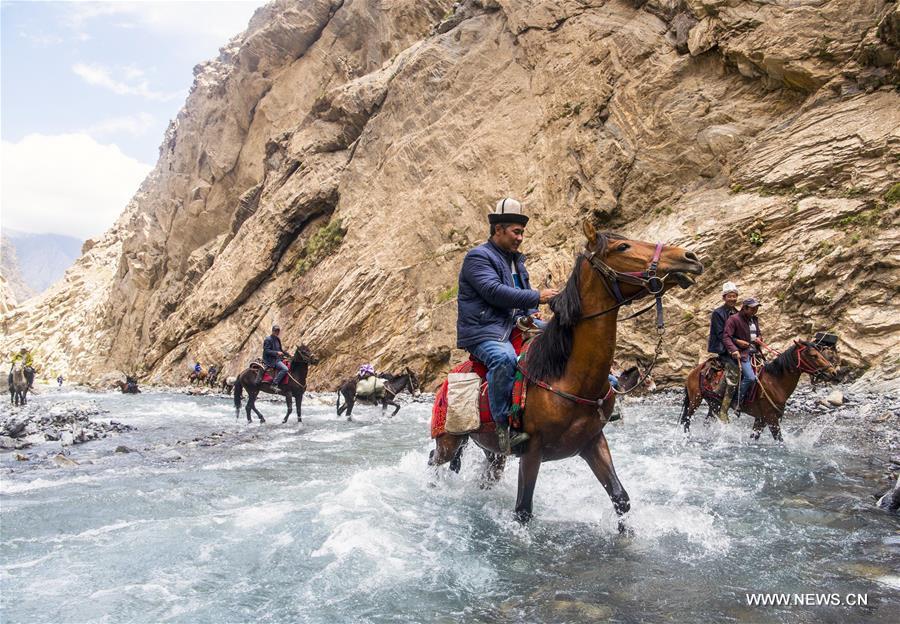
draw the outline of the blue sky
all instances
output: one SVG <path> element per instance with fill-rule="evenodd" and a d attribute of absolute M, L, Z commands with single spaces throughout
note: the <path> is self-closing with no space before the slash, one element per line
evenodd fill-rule
<path fill-rule="evenodd" d="M 231 36 L 243 31 L 254 11 L 264 0 L 149 2 L 0 2 L 0 136 L 3 140 L 0 170 L 0 226 L 27 231 L 69 234 L 81 238 L 96 237 L 112 224 L 156 160 L 164 129 L 182 106 L 193 78 L 192 69 L 198 63 L 214 57 Z"/>

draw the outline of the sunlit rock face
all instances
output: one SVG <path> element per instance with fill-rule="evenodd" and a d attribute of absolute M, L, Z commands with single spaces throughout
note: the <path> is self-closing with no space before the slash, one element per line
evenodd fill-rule
<path fill-rule="evenodd" d="M 280 0 L 258 10 L 245 32 L 226 44 L 217 59 L 196 66 L 194 88 L 163 139 L 158 163 L 114 226 L 90 247 L 54 289 L 3 315 L 1 347 L 7 350 L 27 337 L 45 368 L 82 380 L 115 368 L 167 383 L 185 378 L 193 361 L 220 365 L 231 375 L 257 354 L 272 322 L 280 322 L 285 346 L 308 342 L 323 359 L 311 376 L 312 387 L 327 389 L 365 360 L 386 371 L 408 365 L 432 382 L 456 359 L 454 286 L 464 253 L 487 235 L 486 213 L 499 196 L 521 198 L 531 216 L 525 246 L 533 284 L 560 284 L 569 274 L 584 218 L 634 238 L 666 241 L 693 249 L 708 267 L 692 289 L 666 295 L 667 337 L 656 377 L 674 381 L 704 353 L 708 312 L 719 303 L 721 283 L 728 279 L 762 300 L 761 321 L 766 340 L 779 346 L 822 328 L 839 333 L 844 362 L 896 380 L 900 363 L 892 348 L 900 327 L 897 305 L 900 108 L 896 5 L 878 0 L 787 1 L 649 0 L 594 2 L 317 0 L 300 2 Z M 643 318 L 619 325 L 619 359 L 653 352 L 653 320 Z"/>

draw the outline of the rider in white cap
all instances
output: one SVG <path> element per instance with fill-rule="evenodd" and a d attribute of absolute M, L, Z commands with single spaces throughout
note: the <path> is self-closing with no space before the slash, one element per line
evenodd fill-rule
<path fill-rule="evenodd" d="M 717 355 L 725 373 L 719 389 L 724 397 L 731 397 L 738 381 L 738 365 L 730 355 L 723 341 L 723 335 L 725 324 L 729 317 L 737 312 L 738 290 L 736 285 L 731 280 L 723 284 L 722 293 L 723 305 L 715 309 L 711 314 L 708 344 L 708 351 Z M 719 418 L 727 423 L 728 399 L 722 401 Z"/>

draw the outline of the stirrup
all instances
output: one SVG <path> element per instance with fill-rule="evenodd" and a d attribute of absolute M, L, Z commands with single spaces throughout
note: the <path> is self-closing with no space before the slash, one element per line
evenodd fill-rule
<path fill-rule="evenodd" d="M 518 445 L 523 443 L 530 439 L 530 436 L 527 432 L 521 431 L 513 435 L 512 433 L 510 436 L 510 450 Z"/>

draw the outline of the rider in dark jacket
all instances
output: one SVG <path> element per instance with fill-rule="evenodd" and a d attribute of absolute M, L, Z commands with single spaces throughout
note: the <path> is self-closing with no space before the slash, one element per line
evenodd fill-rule
<path fill-rule="evenodd" d="M 532 290 L 522 254 L 518 251 L 528 219 L 517 200 L 507 198 L 498 202 L 495 211 L 489 214 L 491 233 L 490 240 L 467 252 L 459 276 L 458 299 L 457 346 L 466 349 L 488 367 L 489 400 L 492 416 L 497 426 L 498 441 L 502 453 L 509 454 L 511 447 L 527 440 L 528 434 L 521 433 L 510 439 L 508 419 L 516 364 L 516 354 L 509 339 L 517 318 L 535 312 L 539 304 L 547 301 L 558 292 L 554 289 Z"/>
<path fill-rule="evenodd" d="M 262 359 L 266 366 L 271 367 L 275 367 L 278 371 L 273 381 L 274 385 L 278 386 L 288 373 L 288 368 L 282 361 L 284 354 L 279 336 L 280 334 L 280 328 L 277 324 L 272 327 L 272 333 L 264 341 Z"/>
<path fill-rule="evenodd" d="M 728 412 L 729 404 L 727 398 L 731 396 L 737 384 L 738 376 L 738 366 L 731 357 L 723 341 L 723 335 L 726 322 L 728 318 L 737 312 L 738 289 L 734 283 L 729 281 L 723 285 L 722 293 L 723 305 L 715 309 L 711 314 L 708 344 L 708 352 L 718 355 L 719 362 L 725 371 L 718 389 L 719 393 L 726 398 L 720 407 L 719 418 L 724 422 L 728 422 Z"/>

